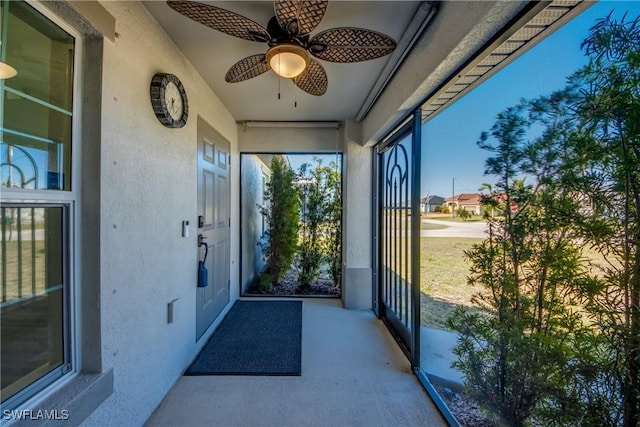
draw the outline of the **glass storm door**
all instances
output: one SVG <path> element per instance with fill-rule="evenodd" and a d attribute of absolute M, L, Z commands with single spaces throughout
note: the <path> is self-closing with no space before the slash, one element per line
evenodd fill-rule
<path fill-rule="evenodd" d="M 377 305 L 378 313 L 394 334 L 415 367 L 419 361 L 419 316 L 419 270 L 412 260 L 419 256 L 419 230 L 420 226 L 419 207 L 419 165 L 420 119 L 415 117 L 378 148 L 377 182 L 378 186 L 378 268 Z"/>

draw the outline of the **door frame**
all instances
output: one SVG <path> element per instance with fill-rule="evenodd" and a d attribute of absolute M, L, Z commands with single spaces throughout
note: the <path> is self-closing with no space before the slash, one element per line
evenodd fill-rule
<path fill-rule="evenodd" d="M 206 335 L 206 332 L 230 303 L 231 297 L 230 281 L 231 277 L 231 241 L 232 237 L 231 226 L 231 182 L 232 178 L 231 167 L 231 143 L 218 132 L 203 117 L 197 116 L 197 125 L 196 166 L 196 186 L 197 200 L 196 219 L 194 229 L 197 237 L 206 231 L 198 226 L 199 215 L 204 214 L 201 196 L 201 163 L 203 154 L 202 139 L 210 139 L 213 144 L 212 160 L 215 170 L 219 168 L 219 159 L 218 146 L 223 145 L 226 150 L 226 156 L 224 160 L 226 168 L 226 209 L 224 213 L 226 217 L 223 222 L 226 223 L 226 236 L 227 244 L 224 265 L 226 280 L 226 301 L 216 309 L 218 301 L 214 301 L 215 295 L 211 297 L 210 303 L 214 305 L 211 319 L 204 319 L 208 326 L 202 326 L 199 317 L 201 313 L 201 300 L 205 291 L 211 291 L 215 286 L 215 280 L 219 278 L 219 273 L 212 268 L 209 269 L 208 280 L 208 286 L 204 288 L 196 287 L 195 326 L 195 336 L 196 342 Z M 214 241 L 206 241 L 209 254 L 206 261 L 213 263 L 216 253 Z M 196 268 L 202 255 L 202 250 L 199 244 L 200 237 L 196 238 L 196 247 L 197 261 L 193 264 Z M 215 214 L 213 214 L 211 221 L 215 221 Z M 214 223 L 214 231 L 217 226 Z M 216 184 L 214 181 L 214 189 Z"/>
<path fill-rule="evenodd" d="M 411 299 L 410 306 L 406 308 L 410 319 L 411 329 L 407 328 L 393 311 L 388 309 L 385 303 L 383 280 L 385 264 L 383 259 L 384 253 L 383 247 L 384 242 L 383 205 L 384 175 L 384 153 L 394 148 L 410 135 L 411 139 L 408 167 L 410 189 L 408 195 L 411 209 L 409 255 L 414 260 L 420 260 L 420 206 L 421 190 L 420 186 L 421 168 L 422 113 L 418 108 L 409 118 L 392 132 L 375 147 L 374 165 L 374 196 L 373 200 L 374 208 L 373 232 L 374 256 L 374 279 L 373 308 L 375 313 L 386 325 L 400 346 L 411 363 L 414 372 L 418 372 L 420 365 L 420 262 L 412 262 L 409 270 Z"/>

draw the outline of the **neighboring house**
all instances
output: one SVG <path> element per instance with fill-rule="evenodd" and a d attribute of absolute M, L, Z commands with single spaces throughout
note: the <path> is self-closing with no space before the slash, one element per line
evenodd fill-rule
<path fill-rule="evenodd" d="M 240 185 L 241 153 L 341 153 L 343 157 L 343 264 L 341 305 L 346 309 L 375 309 L 382 315 L 396 316 L 391 307 L 380 311 L 380 282 L 376 254 L 385 240 L 372 235 L 382 210 L 377 166 L 384 153 L 394 153 L 398 171 L 419 180 L 419 171 L 408 166 L 413 157 L 384 145 L 406 123 L 417 143 L 418 126 L 503 66 L 587 6 L 555 1 L 553 13 L 540 17 L 550 2 L 507 1 L 393 2 L 330 2 L 323 29 L 355 24 L 391 34 L 400 44 L 390 56 L 354 65 L 312 60 L 314 70 L 295 82 L 277 76 L 263 61 L 268 44 L 234 38 L 178 14 L 164 1 L 38 1 L 0 0 L 2 33 L 1 60 L 16 68 L 18 75 L 0 83 L 0 143 L 2 239 L 2 410 L 67 408 L 70 419 L 58 424 L 93 426 L 142 426 L 223 320 L 250 278 L 242 265 L 250 255 L 257 270 L 261 259 L 254 242 L 263 231 L 259 216 L 240 219 L 240 205 L 258 203 L 267 176 L 265 159 L 253 158 L 253 186 L 244 199 Z M 275 10 L 270 2 L 208 2 L 251 16 L 242 21 L 267 25 Z M 256 63 L 240 62 L 255 79 L 227 84 L 226 72 L 245 57 Z M 208 286 L 198 288 L 198 266 L 207 245 Z M 450 203 L 479 213 L 479 201 L 454 199 Z M 7 244 L 10 223 L 24 217 L 13 231 L 23 245 Z M 307 91 L 320 88 L 327 83 L 327 94 L 314 97 L 295 86 L 307 84 Z M 240 236 L 244 225 L 249 229 L 251 249 L 242 246 Z M 406 315 L 418 313 L 419 298 L 403 309 Z M 419 334 L 403 331 L 398 336 L 419 340 Z M 226 30 L 246 35 L 233 21 Z M 216 404 L 204 395 L 202 405 Z M 411 367 L 420 365 L 413 352 Z M 268 37 L 257 31 L 253 39 Z M 406 349 L 421 347 L 416 341 Z M 409 366 L 384 368 L 409 370 Z"/>
<path fill-rule="evenodd" d="M 425 197 L 421 201 L 420 208 L 421 212 L 426 213 L 431 213 L 436 212 L 438 207 L 440 207 L 444 204 L 445 198 L 435 195 Z"/>
<path fill-rule="evenodd" d="M 444 204 L 451 209 L 455 210 L 462 209 L 475 215 L 482 215 L 482 195 L 478 193 L 462 193 L 445 199 Z"/>

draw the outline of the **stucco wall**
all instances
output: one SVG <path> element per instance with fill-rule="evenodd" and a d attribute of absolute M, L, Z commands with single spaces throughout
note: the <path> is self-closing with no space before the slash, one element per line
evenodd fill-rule
<path fill-rule="evenodd" d="M 237 260 L 239 238 L 237 129 L 234 119 L 139 2 L 102 2 L 116 20 L 116 40 L 104 42 L 102 103 L 100 232 L 101 266 L 100 290 L 102 370 L 114 369 L 114 393 L 86 420 L 85 425 L 142 425 L 206 340 L 211 330 L 195 343 L 197 200 L 196 178 L 197 116 L 201 116 L 232 144 L 231 179 L 231 302 L 239 295 Z M 156 72 L 167 72 L 177 75 L 183 83 L 189 99 L 189 121 L 183 129 L 169 129 L 162 126 L 155 117 L 149 101 L 149 83 Z M 175 299 L 174 324 L 167 324 L 167 304 Z M 181 237 L 182 220 L 191 221 L 190 238 Z"/>
<path fill-rule="evenodd" d="M 242 291 L 246 291 L 256 277 L 264 268 L 265 262 L 260 245 L 263 239 L 263 217 L 258 207 L 263 205 L 263 176 L 269 179 L 269 170 L 258 155 L 244 154 L 241 158 L 241 196 L 242 222 L 241 226 L 242 242 L 242 264 L 241 281 Z"/>
<path fill-rule="evenodd" d="M 373 153 L 372 149 L 361 145 L 361 124 L 349 119 L 344 128 L 344 178 L 343 187 L 344 191 L 343 202 L 343 301 L 346 308 L 372 308 L 372 303 L 372 201 L 372 179 Z"/>
<path fill-rule="evenodd" d="M 343 147 L 341 133 L 337 127 L 264 127 L 246 127 L 242 124 L 238 124 L 238 132 L 239 148 L 240 152 L 267 153 L 329 153 L 342 152 Z"/>

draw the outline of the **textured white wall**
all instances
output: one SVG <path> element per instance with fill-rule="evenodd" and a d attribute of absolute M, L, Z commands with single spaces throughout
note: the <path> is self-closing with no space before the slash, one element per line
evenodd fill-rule
<path fill-rule="evenodd" d="M 246 154 L 241 156 L 241 196 L 242 210 L 241 214 L 242 228 L 242 259 L 241 288 L 243 292 L 250 286 L 255 278 L 264 268 L 265 262 L 260 243 L 262 239 L 262 223 L 263 217 L 257 205 L 263 205 L 263 186 L 262 182 L 263 174 L 268 175 L 268 168 L 257 155 Z"/>
<path fill-rule="evenodd" d="M 343 204 L 343 301 L 346 308 L 370 308 L 372 304 L 372 190 L 372 148 L 361 146 L 361 124 L 349 119 L 344 129 L 344 178 L 343 187 L 344 191 Z"/>
<path fill-rule="evenodd" d="M 302 127 L 278 127 L 274 128 L 266 127 L 250 127 L 246 128 L 240 123 L 238 130 L 239 152 L 268 153 L 329 153 L 342 152 L 342 145 L 341 132 L 336 128 Z"/>
<path fill-rule="evenodd" d="M 232 230 L 231 249 L 231 302 L 239 295 L 237 259 L 239 237 L 237 128 L 233 117 L 164 33 L 140 2 L 103 2 L 104 7 L 115 17 L 117 35 L 114 42 L 105 39 L 103 76 L 101 158 L 101 284 L 102 352 L 103 370 L 114 368 L 114 392 L 103 405 L 86 420 L 85 425 L 142 425 L 205 341 L 207 333 L 199 343 L 195 343 L 197 200 L 196 178 L 197 116 L 201 116 L 232 144 L 231 205 Z M 152 76 L 158 72 L 171 72 L 181 79 L 188 95 L 190 112 L 187 125 L 181 129 L 166 129 L 156 119 L 149 101 L 149 86 Z M 167 324 L 167 303 L 176 298 L 173 324 Z M 180 237 L 182 220 L 190 220 L 191 234 L 189 238 Z"/>

